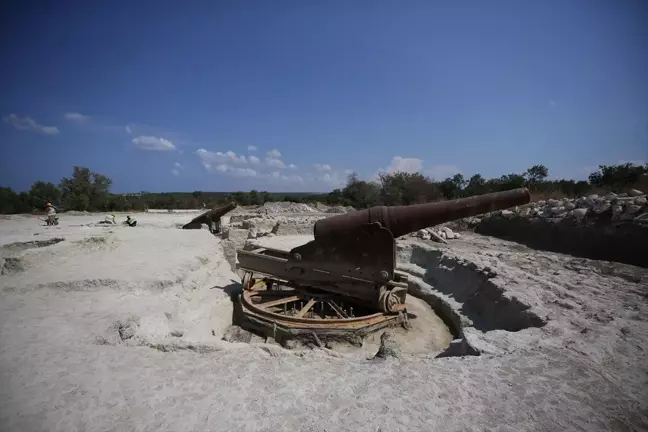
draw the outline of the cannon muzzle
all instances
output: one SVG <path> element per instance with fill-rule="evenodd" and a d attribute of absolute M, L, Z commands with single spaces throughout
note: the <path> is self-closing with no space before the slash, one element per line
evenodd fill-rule
<path fill-rule="evenodd" d="M 314 237 L 343 235 L 366 224 L 377 222 L 382 226 L 390 230 L 394 238 L 432 226 L 447 222 L 529 203 L 531 198 L 528 189 L 522 188 L 506 191 L 486 194 L 453 200 L 405 206 L 380 206 L 336 216 L 320 220 L 314 226 Z"/>

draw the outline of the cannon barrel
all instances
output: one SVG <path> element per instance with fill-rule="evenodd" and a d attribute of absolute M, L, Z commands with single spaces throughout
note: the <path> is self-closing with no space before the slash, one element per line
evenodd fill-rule
<path fill-rule="evenodd" d="M 201 224 L 209 224 L 213 221 L 218 221 L 220 217 L 224 215 L 238 206 L 235 202 L 231 202 L 225 205 L 205 212 L 201 214 L 193 219 L 188 223 L 183 226 L 183 229 L 201 228 L 200 227 Z"/>
<path fill-rule="evenodd" d="M 447 222 L 529 203 L 531 198 L 528 189 L 524 188 L 480 195 L 453 200 L 405 206 L 377 206 L 365 210 L 357 211 L 320 220 L 314 226 L 314 238 L 330 236 L 343 235 L 368 223 L 378 222 L 384 227 L 390 230 L 394 238 L 432 226 Z"/>

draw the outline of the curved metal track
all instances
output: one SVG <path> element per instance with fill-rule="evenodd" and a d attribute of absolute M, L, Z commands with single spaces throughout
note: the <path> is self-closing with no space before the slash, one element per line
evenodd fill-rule
<path fill-rule="evenodd" d="M 322 291 L 305 288 L 291 288 L 282 286 L 280 282 L 269 279 L 258 280 L 249 276 L 244 278 L 244 289 L 239 298 L 244 316 L 251 318 L 255 323 L 275 332 L 277 327 L 294 334 L 315 332 L 321 334 L 367 333 L 400 322 L 401 315 L 395 314 L 387 314 L 373 310 L 369 310 L 354 299 Z"/>

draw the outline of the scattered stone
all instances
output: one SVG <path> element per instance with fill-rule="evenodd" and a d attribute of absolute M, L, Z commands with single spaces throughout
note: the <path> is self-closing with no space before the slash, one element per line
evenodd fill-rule
<path fill-rule="evenodd" d="M 600 214 L 607 212 L 611 208 L 611 204 L 607 203 L 603 203 L 601 204 L 595 205 L 593 209 L 592 209 L 595 213 Z"/>
<path fill-rule="evenodd" d="M 389 357 L 400 358 L 401 355 L 392 332 L 388 330 L 383 333 L 381 337 L 380 347 L 374 358 L 385 359 Z"/>
<path fill-rule="evenodd" d="M 454 239 L 455 237 L 455 233 L 448 227 L 443 227 L 442 230 L 445 234 L 445 238 L 448 239 Z"/>
<path fill-rule="evenodd" d="M 623 212 L 623 207 L 619 205 L 616 205 L 612 207 L 612 216 L 613 220 L 618 220 L 620 216 Z"/>
<path fill-rule="evenodd" d="M 431 235 L 430 234 L 427 230 L 423 229 L 424 230 L 419 230 L 417 234 L 419 238 L 423 239 L 424 240 L 429 240 L 431 239 Z"/>
<path fill-rule="evenodd" d="M 626 213 L 633 214 L 634 214 L 640 211 L 642 207 L 638 205 L 632 204 L 633 205 L 628 205 L 626 208 Z"/>
<path fill-rule="evenodd" d="M 21 258 L 11 257 L 6 257 L 0 260 L 0 274 L 5 275 L 10 275 L 22 272 L 26 269 L 23 262 Z"/>
<path fill-rule="evenodd" d="M 565 204 L 564 208 L 569 211 L 575 209 L 576 207 L 575 203 L 569 202 Z"/>
<path fill-rule="evenodd" d="M 635 197 L 640 196 L 645 194 L 641 191 L 635 189 L 631 189 L 633 190 L 628 191 L 628 195 L 631 197 Z"/>
<path fill-rule="evenodd" d="M 579 208 L 572 211 L 573 216 L 578 218 L 582 218 L 588 213 L 588 209 L 586 208 Z"/>
<path fill-rule="evenodd" d="M 502 217 L 509 218 L 509 219 L 515 216 L 515 214 L 513 211 L 509 210 L 502 210 L 500 213 Z"/>
<path fill-rule="evenodd" d="M 645 196 L 641 196 L 636 198 L 635 197 L 634 203 L 637 205 L 642 206 L 646 205 L 648 201 L 646 197 Z"/>

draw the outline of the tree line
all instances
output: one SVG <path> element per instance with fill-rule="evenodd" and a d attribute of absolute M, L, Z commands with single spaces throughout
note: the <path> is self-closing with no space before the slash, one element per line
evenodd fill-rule
<path fill-rule="evenodd" d="M 90 211 L 143 211 L 147 209 L 190 209 L 211 208 L 233 201 L 242 206 L 257 205 L 275 201 L 312 202 L 367 208 L 376 205 L 407 205 L 425 202 L 457 198 L 524 187 L 528 187 L 536 198 L 557 197 L 573 197 L 591 193 L 620 192 L 633 187 L 648 192 L 648 165 L 627 164 L 601 165 L 586 181 L 564 180 L 547 180 L 549 172 L 545 165 L 535 165 L 522 173 L 505 175 L 487 180 L 478 173 L 467 179 L 460 173 L 441 181 L 436 181 L 419 173 L 394 172 L 380 174 L 377 181 L 362 181 L 355 172 L 349 176 L 346 185 L 329 193 L 275 193 L 254 190 L 230 193 L 196 191 L 192 192 L 162 193 L 112 194 L 110 190 L 112 183 L 111 179 L 84 167 L 75 166 L 71 177 L 61 179 L 58 185 L 50 182 L 36 181 L 27 192 L 18 193 L 7 187 L 0 187 L 0 214 L 28 213 L 42 210 L 48 201 L 63 210 Z"/>

